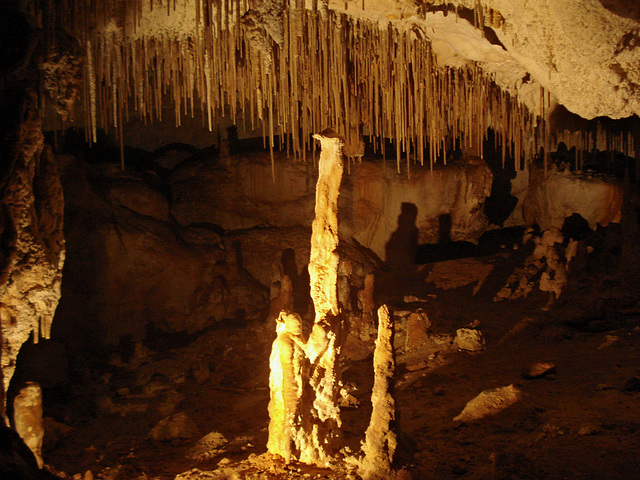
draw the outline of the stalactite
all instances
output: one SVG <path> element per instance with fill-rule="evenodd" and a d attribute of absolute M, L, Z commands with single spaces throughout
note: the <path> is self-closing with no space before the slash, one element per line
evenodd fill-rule
<path fill-rule="evenodd" d="M 359 145 L 361 126 L 368 130 L 375 150 L 384 150 L 386 138 L 395 146 L 397 171 L 401 169 L 401 157 L 405 153 L 408 172 L 412 162 L 423 164 L 427 155 L 431 169 L 438 162 L 446 163 L 448 150 L 457 146 L 482 155 L 482 144 L 489 128 L 493 129 L 504 163 L 509 156 L 520 169 L 542 150 L 546 155 L 564 137 L 578 153 L 606 145 L 627 155 L 635 154 L 632 136 L 612 135 L 604 129 L 593 138 L 586 136 L 569 140 L 567 135 L 550 132 L 546 117 L 551 105 L 550 93 L 540 88 L 538 111 L 532 111 L 497 86 L 473 61 L 461 68 L 439 66 L 428 42 L 418 29 L 398 31 L 390 21 L 385 28 L 321 7 L 306 8 L 303 0 L 292 0 L 283 14 L 284 41 L 277 43 L 260 24 L 250 31 L 241 20 L 249 8 L 246 0 L 194 0 L 194 32 L 157 38 L 146 36 L 139 29 L 146 13 L 173 15 L 176 0 L 139 0 L 91 2 L 84 0 L 60 0 L 56 5 L 56 22 L 72 27 L 76 36 L 84 42 L 86 51 L 85 120 L 90 141 L 96 140 L 98 126 L 111 126 L 119 132 L 132 106 L 146 124 L 162 118 L 162 101 L 172 100 L 176 125 L 182 124 L 182 115 L 194 115 L 200 107 L 207 128 L 213 132 L 219 117 L 229 115 L 235 123 L 239 114 L 252 128 L 263 126 L 265 145 L 273 152 L 276 136 L 297 161 L 306 159 L 306 152 L 314 147 L 310 135 L 330 126 L 345 138 L 347 146 Z M 495 12 L 478 4 L 473 10 L 477 27 L 500 20 Z M 114 16 L 123 29 L 100 34 L 100 29 L 88 30 L 85 25 L 104 25 Z M 48 0 L 36 0 L 44 10 Z"/>

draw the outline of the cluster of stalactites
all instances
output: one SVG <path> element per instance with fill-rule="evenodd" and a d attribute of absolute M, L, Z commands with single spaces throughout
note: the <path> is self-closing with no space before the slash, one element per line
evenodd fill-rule
<path fill-rule="evenodd" d="M 597 123 L 596 128 L 590 130 L 578 131 L 574 131 L 564 130 L 556 132 L 552 137 L 552 143 L 556 145 L 563 143 L 569 151 L 573 151 L 574 157 L 573 162 L 577 170 L 582 170 L 585 162 L 585 152 L 601 151 L 618 152 L 628 157 L 638 157 L 639 153 L 636 148 L 633 133 L 629 131 L 621 131 L 613 132 L 604 128 L 601 123 Z"/>
<path fill-rule="evenodd" d="M 433 163 L 446 160 L 446 152 L 456 146 L 482 155 L 482 145 L 489 127 L 494 130 L 504 158 L 510 156 L 520 168 L 543 148 L 548 153 L 551 139 L 544 121 L 544 111 L 532 112 L 498 86 L 473 63 L 464 68 L 439 67 L 428 42 L 415 30 L 400 30 L 390 24 L 385 28 L 333 11 L 306 9 L 302 0 L 292 0 L 281 14 L 282 38 L 274 39 L 265 26 L 241 20 L 249 8 L 249 0 L 107 0 L 100 2 L 68 0 L 58 3 L 57 19 L 69 18 L 76 35 L 84 41 L 86 60 L 84 90 L 84 115 L 88 140 L 95 140 L 98 126 L 122 135 L 122 125 L 134 110 L 146 124 L 162 118 L 162 107 L 168 99 L 172 102 L 177 127 L 183 117 L 202 112 L 206 128 L 216 130 L 218 118 L 229 116 L 246 129 L 262 129 L 265 144 L 287 150 L 303 161 L 313 144 L 311 134 L 330 126 L 345 139 L 345 155 L 351 158 L 363 155 L 362 132 L 368 134 L 375 150 L 384 150 L 384 139 L 390 139 L 395 145 L 398 171 L 402 162 Z M 145 36 L 139 27 L 143 13 L 148 14 L 151 7 L 165 10 L 168 19 L 176 6 L 194 9 L 191 33 L 167 31 L 161 35 Z M 120 25 L 120 28 L 91 28 L 87 25 Z M 541 90 L 542 104 L 547 95 Z"/>

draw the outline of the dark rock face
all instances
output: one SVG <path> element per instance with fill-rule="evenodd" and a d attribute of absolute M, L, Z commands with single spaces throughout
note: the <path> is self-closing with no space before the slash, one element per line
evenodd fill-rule
<path fill-rule="evenodd" d="M 124 171 L 114 163 L 94 163 L 70 156 L 59 156 L 66 197 L 66 236 L 69 253 L 66 265 L 62 299 L 54 327 L 55 339 L 77 338 L 77 347 L 107 346 L 148 339 L 150 334 L 183 332 L 189 334 L 224 324 L 239 326 L 252 321 L 264 322 L 267 318 L 271 296 L 279 286 L 283 274 L 291 279 L 296 310 L 304 316 L 310 306 L 308 269 L 311 231 L 309 227 L 315 192 L 306 166 L 282 162 L 276 185 L 270 181 L 270 166 L 261 156 L 252 159 L 236 157 L 222 166 L 214 156 L 196 153 L 171 170 L 160 174 L 153 168 L 142 170 L 127 165 Z M 370 251 L 356 244 L 345 242 L 340 245 L 341 268 L 339 286 L 342 305 L 349 314 L 359 315 L 358 292 L 364 287 L 364 277 L 378 268 L 379 260 Z"/>
<path fill-rule="evenodd" d="M 238 253 L 225 242 L 220 229 L 211 224 L 192 224 L 182 227 L 172 220 L 169 203 L 157 178 L 150 174 L 122 171 L 117 167 L 103 164 L 91 166 L 69 157 L 60 159 L 64 164 L 63 182 L 69 192 L 67 204 L 69 259 L 65 273 L 64 297 L 60 307 L 61 324 L 56 326 L 56 334 L 78 336 L 81 331 L 88 343 L 115 344 L 125 336 L 137 341 L 143 339 L 149 326 L 169 332 L 195 332 L 225 320 L 242 322 L 259 318 L 268 307 L 268 289 L 253 278 L 238 261 Z"/>
<path fill-rule="evenodd" d="M 32 334 L 35 342 L 41 337 L 48 338 L 53 317 L 60 294 L 61 274 L 65 256 L 63 229 L 63 196 L 53 155 L 44 144 L 40 117 L 36 109 L 35 90 L 32 71 L 22 74 L 7 74 L 0 77 L 0 107 L 8 120 L 0 121 L 0 151 L 2 158 L 0 193 L 2 208 L 0 212 L 0 312 L 2 342 L 1 365 L 5 392 L 15 369 L 15 363 L 20 347 Z M 4 412 L 4 393 L 0 401 Z"/>

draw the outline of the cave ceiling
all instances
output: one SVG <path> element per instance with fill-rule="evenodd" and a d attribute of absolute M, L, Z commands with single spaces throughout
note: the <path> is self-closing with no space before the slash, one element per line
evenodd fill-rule
<path fill-rule="evenodd" d="M 457 138 L 468 147 L 479 144 L 487 128 L 493 128 L 515 159 L 530 158 L 543 147 L 547 151 L 559 141 L 584 149 L 599 147 L 600 138 L 567 133 L 574 125 L 551 121 L 553 112 L 561 108 L 586 120 L 603 117 L 622 119 L 640 113 L 640 7 L 632 0 L 461 0 L 457 1 L 357 0 L 337 1 L 269 0 L 106 0 L 102 1 L 64 0 L 55 3 L 41 2 L 43 29 L 52 32 L 51 18 L 78 39 L 85 59 L 82 119 L 94 136 L 99 126 L 118 131 L 132 112 L 149 123 L 160 118 L 165 104 L 172 104 L 176 124 L 199 109 L 204 112 L 205 124 L 212 131 L 223 115 L 262 131 L 265 138 L 287 135 L 288 146 L 301 157 L 311 144 L 310 135 L 331 126 L 346 138 L 346 155 L 361 156 L 360 133 L 369 134 L 373 139 L 391 138 L 400 154 L 414 152 L 416 160 L 434 162 Z M 614 139 L 621 152 L 634 155 L 631 134 Z"/>

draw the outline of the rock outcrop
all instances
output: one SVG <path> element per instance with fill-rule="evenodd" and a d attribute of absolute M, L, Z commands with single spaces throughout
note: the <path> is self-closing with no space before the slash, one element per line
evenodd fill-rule
<path fill-rule="evenodd" d="M 553 227 L 561 229 L 565 219 L 576 213 L 587 221 L 591 229 L 595 229 L 597 225 L 606 226 L 610 223 L 620 221 L 624 194 L 622 186 L 615 179 L 606 178 L 601 175 L 573 172 L 568 169 L 560 170 L 552 164 L 546 171 L 540 167 L 532 167 L 530 174 L 529 187 L 523 202 L 522 209 L 525 222 L 530 226 L 536 224 L 544 231 Z"/>
<path fill-rule="evenodd" d="M 403 204 L 411 204 L 417 213 L 412 222 L 418 230 L 417 243 L 435 243 L 444 237 L 448 240 L 476 242 L 487 225 L 483 205 L 491 190 L 492 174 L 485 162 L 477 157 L 430 170 L 426 167 L 413 167 L 410 177 L 406 172 L 398 173 L 393 168 L 374 161 L 366 161 L 352 165 L 350 173 L 345 176 L 340 195 L 340 234 L 347 239 L 352 237 L 384 259 L 387 243 L 398 228 L 398 217 L 402 212 Z M 196 158 L 186 161 L 171 173 L 172 213 L 181 225 L 204 222 L 216 224 L 230 230 L 268 224 L 272 226 L 290 227 L 294 225 L 311 226 L 317 173 L 311 164 L 292 163 L 282 154 L 276 154 L 275 171 L 275 183 L 265 180 L 271 173 L 269 159 L 262 154 L 257 154 L 248 159 L 240 156 L 231 158 L 223 165 L 210 158 Z"/>
<path fill-rule="evenodd" d="M 44 144 L 40 118 L 35 109 L 35 99 L 22 90 L 20 108 L 7 114 L 22 115 L 16 128 L 13 132 L 13 147 L 5 165 L 9 167 L 1 186 L 2 210 L 0 214 L 0 232 L 2 247 L 0 258 L 0 313 L 2 337 L 1 365 L 5 392 L 8 387 L 15 368 L 15 363 L 20 347 L 32 336 L 36 343 L 40 337 L 49 338 L 51 325 L 60 295 L 62 268 L 65 257 L 65 247 L 62 229 L 63 219 L 63 199 L 62 190 L 52 152 Z"/>

